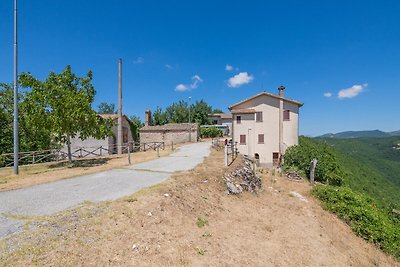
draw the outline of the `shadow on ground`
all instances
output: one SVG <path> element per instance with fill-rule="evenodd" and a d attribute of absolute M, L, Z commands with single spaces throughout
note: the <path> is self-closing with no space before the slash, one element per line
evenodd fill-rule
<path fill-rule="evenodd" d="M 49 165 L 50 170 L 51 169 L 65 167 L 71 168 L 88 167 L 93 167 L 102 165 L 106 163 L 110 160 L 112 159 L 108 158 L 98 158 L 96 159 L 87 159 L 75 160 L 71 162 L 65 161 L 66 162 L 61 162 Z"/>

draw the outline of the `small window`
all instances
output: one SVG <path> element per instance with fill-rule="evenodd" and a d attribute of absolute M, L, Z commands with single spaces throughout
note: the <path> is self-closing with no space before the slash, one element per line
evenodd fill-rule
<path fill-rule="evenodd" d="M 258 143 L 260 144 L 264 144 L 264 134 L 258 134 Z"/>
<path fill-rule="evenodd" d="M 240 135 L 240 144 L 246 144 L 246 135 Z"/>
<path fill-rule="evenodd" d="M 283 115 L 283 120 L 285 121 L 289 121 L 290 119 L 290 111 L 288 110 L 284 110 Z"/>
<path fill-rule="evenodd" d="M 237 120 L 237 124 L 240 124 L 241 122 L 241 116 L 237 116 L 236 118 Z"/>
<path fill-rule="evenodd" d="M 256 112 L 256 122 L 262 122 L 263 120 L 263 113 L 261 112 Z"/>

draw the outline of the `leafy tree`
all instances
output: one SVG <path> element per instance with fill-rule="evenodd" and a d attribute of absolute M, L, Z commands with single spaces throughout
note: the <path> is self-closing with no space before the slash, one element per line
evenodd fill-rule
<path fill-rule="evenodd" d="M 33 116 L 36 115 L 27 111 L 26 107 L 26 103 L 29 102 L 29 97 L 23 92 L 19 92 L 19 114 L 18 118 L 19 128 L 19 143 L 20 151 L 24 151 L 45 150 L 55 146 L 55 145 L 52 141 L 50 130 L 45 127 L 38 127 L 32 120 Z M 13 150 L 13 105 L 14 97 L 12 84 L 0 84 L 0 153 L 11 153 Z"/>
<path fill-rule="evenodd" d="M 213 109 L 212 113 L 216 114 L 221 113 L 225 113 L 220 109 Z"/>
<path fill-rule="evenodd" d="M 163 125 L 167 123 L 168 123 L 166 112 L 161 109 L 163 108 L 157 107 L 155 111 L 153 113 L 153 118 L 152 120 L 154 125 Z"/>
<path fill-rule="evenodd" d="M 209 121 L 208 114 L 209 114 L 213 111 L 212 110 L 211 106 L 207 104 L 204 100 L 199 100 L 201 101 L 196 101 L 196 103 L 191 106 L 192 122 L 195 122 L 201 125 L 205 125 L 210 124 L 210 119 Z"/>
<path fill-rule="evenodd" d="M 109 103 L 103 102 L 98 105 L 98 111 L 96 111 L 100 114 L 117 114 L 117 110 L 114 103 Z"/>
<path fill-rule="evenodd" d="M 168 122 L 177 123 L 187 123 L 189 120 L 189 106 L 187 102 L 182 100 L 180 102 L 174 103 L 166 108 L 166 114 Z"/>
<path fill-rule="evenodd" d="M 104 119 L 97 115 L 92 106 L 96 92 L 92 84 L 92 73 L 90 70 L 86 77 L 77 77 L 72 71 L 69 64 L 64 71 L 58 74 L 51 72 L 47 78 L 43 81 L 36 79 L 29 73 L 24 73 L 20 75 L 21 85 L 26 88 L 31 88 L 31 91 L 26 93 L 28 101 L 25 104 L 26 111 L 32 115 L 30 123 L 36 127 L 40 127 L 45 129 L 49 129 L 56 139 L 62 143 L 66 143 L 68 147 L 68 159 L 72 161 L 70 138 L 77 136 L 83 140 L 92 137 L 99 139 L 104 138 L 112 134 L 111 127 L 113 123 L 111 119 Z"/>
<path fill-rule="evenodd" d="M 138 142 L 139 140 L 139 131 L 144 125 L 141 120 L 138 116 L 133 115 L 129 117 L 130 121 L 130 125 L 131 131 L 134 141 Z"/>

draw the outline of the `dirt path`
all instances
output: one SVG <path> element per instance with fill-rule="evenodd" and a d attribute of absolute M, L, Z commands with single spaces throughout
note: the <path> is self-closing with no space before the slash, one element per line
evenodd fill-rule
<path fill-rule="evenodd" d="M 159 158 L 143 163 L 128 166 L 124 168 L 110 170 L 93 174 L 81 176 L 69 179 L 65 179 L 16 190 L 5 192 L 0 192 L 0 234 L 0 238 L 19 231 L 23 223 L 19 218 L 29 216 L 39 216 L 50 215 L 55 212 L 61 211 L 87 201 L 97 202 L 114 200 L 132 194 L 141 189 L 161 182 L 168 178 L 173 172 L 189 170 L 201 163 L 210 151 L 210 143 L 207 142 L 183 145 L 177 152 L 167 157 Z"/>
<path fill-rule="evenodd" d="M 318 202 L 309 196 L 309 185 L 305 182 L 292 182 L 283 177 L 268 175 L 263 176 L 265 190 L 258 194 L 245 193 L 239 196 L 225 195 L 221 177 L 226 170 L 222 166 L 222 153 L 213 151 L 211 157 L 192 171 L 177 174 L 164 183 L 142 191 L 128 198 L 108 203 L 90 205 L 52 217 L 51 223 L 35 222 L 35 231 L 27 232 L 22 236 L 9 239 L 0 244 L 0 256 L 2 265 L 93 266 L 302 266 L 399 266 L 399 264 L 369 243 L 355 236 L 349 227 L 332 215 L 321 208 Z M 300 199 L 299 194 L 304 197 L 306 201 Z"/>

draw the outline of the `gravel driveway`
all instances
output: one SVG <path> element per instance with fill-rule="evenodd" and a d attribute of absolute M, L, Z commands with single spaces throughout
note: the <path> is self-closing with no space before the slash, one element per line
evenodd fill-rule
<path fill-rule="evenodd" d="M 209 155 L 210 151 L 210 142 L 203 142 L 183 146 L 176 152 L 169 156 L 119 169 L 115 169 L 98 173 L 34 186 L 27 188 L 5 192 L 0 192 L 0 238 L 16 232 L 21 228 L 24 222 L 9 218 L 6 215 L 48 215 L 77 205 L 85 201 L 97 202 L 101 201 L 114 200 L 121 197 L 129 195 L 141 189 L 166 180 L 173 172 L 190 170 L 203 161 L 205 157 Z"/>

